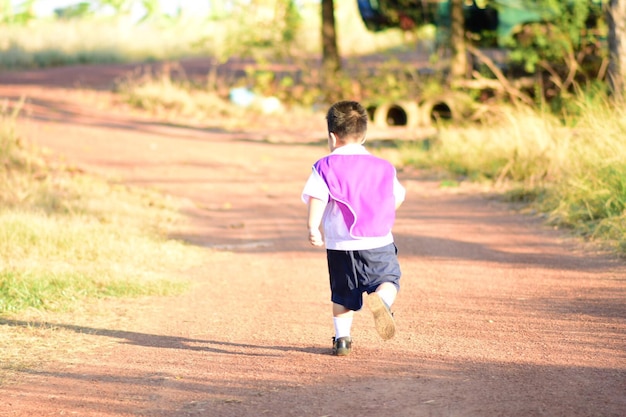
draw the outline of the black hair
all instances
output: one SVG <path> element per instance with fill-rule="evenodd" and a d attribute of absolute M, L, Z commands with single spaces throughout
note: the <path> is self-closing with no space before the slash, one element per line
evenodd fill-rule
<path fill-rule="evenodd" d="M 368 116 L 367 112 L 362 105 L 355 101 L 341 101 L 332 105 L 328 111 L 326 118 L 328 127 L 328 133 L 334 133 L 338 138 L 355 137 L 364 137 L 367 130 Z"/>

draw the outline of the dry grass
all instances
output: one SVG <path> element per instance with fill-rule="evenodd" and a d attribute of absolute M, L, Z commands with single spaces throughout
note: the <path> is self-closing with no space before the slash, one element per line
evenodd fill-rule
<path fill-rule="evenodd" d="M 626 115 L 621 106 L 601 101 L 589 104 L 583 98 L 579 98 L 580 116 L 573 116 L 565 121 L 552 115 L 529 109 L 511 109 L 503 106 L 480 126 L 443 126 L 431 147 L 410 146 L 403 149 L 403 163 L 425 168 L 443 169 L 458 179 L 490 183 L 510 198 L 530 204 L 534 209 L 546 214 L 548 220 L 553 226 L 566 228 L 584 237 L 609 246 L 621 255 L 626 254 L 626 152 L 626 142 L 622 139 L 626 133 Z"/>
<path fill-rule="evenodd" d="M 112 321 L 119 326 L 138 312 L 143 300 L 156 296 L 178 294 L 190 285 L 181 272 L 203 263 L 211 254 L 206 250 L 167 238 L 168 232 L 182 220 L 177 213 L 180 202 L 149 190 L 124 187 L 78 171 L 56 161 L 28 144 L 16 134 L 15 127 L 17 112 L 0 111 L 0 262 L 0 383 L 13 380 L 19 370 L 36 368 L 49 361 L 75 357 L 79 353 L 113 341 L 107 336 L 89 337 Z"/>
<path fill-rule="evenodd" d="M 320 37 L 320 10 L 318 2 L 307 2 L 301 10 L 301 20 L 291 44 L 283 44 L 279 34 L 285 24 L 276 6 L 266 3 L 241 7 L 234 13 L 212 18 L 204 17 L 184 16 L 178 19 L 147 21 L 140 24 L 124 18 L 88 17 L 66 20 L 37 19 L 24 26 L 3 24 L 0 28 L 0 68 L 27 68 L 92 63 L 123 62 L 141 62 L 163 60 L 173 60 L 195 56 L 212 57 L 223 63 L 230 57 L 249 55 L 319 55 L 321 50 Z M 382 33 L 373 33 L 366 30 L 358 12 L 356 1 L 337 2 L 336 18 L 338 25 L 339 49 L 345 57 L 371 53 L 406 44 L 405 35 L 399 30 L 389 30 Z"/>

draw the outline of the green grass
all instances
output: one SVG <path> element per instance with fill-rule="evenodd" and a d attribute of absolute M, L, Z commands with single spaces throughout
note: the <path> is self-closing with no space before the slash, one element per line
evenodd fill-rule
<path fill-rule="evenodd" d="M 4 111 L 0 120 L 0 239 L 0 314 L 17 313 L 32 308 L 46 310 L 67 310 L 91 298 L 173 294 L 184 290 L 187 283 L 176 277 L 180 270 L 200 263 L 204 254 L 203 250 L 167 238 L 167 231 L 179 220 L 176 202 L 149 190 L 132 189 L 78 172 L 70 167 L 56 164 L 51 158 L 30 147 L 15 134 L 15 112 Z"/>
<path fill-rule="evenodd" d="M 436 138 L 429 147 L 414 144 L 403 148 L 403 163 L 423 168 L 443 170 L 458 179 L 487 182 L 495 186 L 510 200 L 521 201 L 546 214 L 550 224 L 568 229 L 584 237 L 608 245 L 621 255 L 626 255 L 626 140 L 626 113 L 623 106 L 600 100 L 589 104 L 582 98 L 577 98 L 579 110 L 575 117 L 559 118 L 553 115 L 529 109 L 513 109 L 502 106 L 481 125 L 459 126 L 442 126 Z"/>
<path fill-rule="evenodd" d="M 0 384 L 10 383 L 25 369 L 38 368 L 50 361 L 66 361 L 73 353 L 88 352 L 96 347 L 114 343 L 106 338 L 92 338 L 89 333 L 93 327 L 120 326 L 120 321 L 134 317 L 143 296 L 179 295 L 191 285 L 181 274 L 190 268 L 202 264 L 211 254 L 205 250 L 168 238 L 168 232 L 181 221 L 177 201 L 150 190 L 130 188 L 88 175 L 64 164 L 30 145 L 16 134 L 17 106 L 15 110 L 0 109 Z M 89 323 L 81 330 L 79 323 Z M 69 324 L 57 326 L 53 322 Z"/>
<path fill-rule="evenodd" d="M 163 295 L 180 292 L 187 285 L 168 276 L 179 260 L 184 261 L 187 256 L 185 246 L 179 242 L 169 241 L 135 231 L 131 231 L 114 224 L 101 222 L 88 216 L 54 216 L 37 213 L 21 213 L 13 211 L 0 214 L 0 250 L 3 266 L 0 270 L 0 312 L 17 312 L 29 308 L 56 310 L 70 308 L 75 301 L 83 301 L 91 297 L 154 295 Z"/>

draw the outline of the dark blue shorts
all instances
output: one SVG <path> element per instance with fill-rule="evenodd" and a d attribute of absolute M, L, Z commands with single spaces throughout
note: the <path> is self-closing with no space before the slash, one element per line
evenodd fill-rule
<path fill-rule="evenodd" d="M 389 282 L 395 285 L 398 291 L 401 272 L 397 256 L 397 249 L 394 242 L 386 246 L 374 249 L 351 251 L 327 250 L 327 255 L 331 292 L 331 301 L 354 311 L 360 310 L 363 305 L 363 292 L 372 293 L 382 283 Z"/>

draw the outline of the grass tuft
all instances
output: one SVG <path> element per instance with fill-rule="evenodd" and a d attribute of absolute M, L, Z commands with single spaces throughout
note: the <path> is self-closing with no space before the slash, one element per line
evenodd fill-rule
<path fill-rule="evenodd" d="M 0 314 L 14 314 L 31 308 L 45 310 L 69 310 L 91 298 L 173 294 L 181 291 L 188 285 L 175 277 L 177 271 L 201 263 L 203 250 L 167 238 L 168 231 L 179 219 L 176 202 L 149 190 L 134 189 L 109 183 L 66 166 L 55 164 L 50 157 L 31 147 L 15 133 L 16 111 L 5 110 L 0 115 L 0 249 Z"/>
<path fill-rule="evenodd" d="M 74 326 L 57 326 L 46 324 L 55 318 L 72 323 L 87 321 L 93 326 L 95 316 L 113 315 L 111 308 L 124 311 L 122 315 L 133 317 L 137 312 L 129 296 L 140 302 L 140 296 L 157 296 L 179 294 L 189 287 L 189 282 L 181 278 L 182 271 L 203 263 L 207 255 L 205 250 L 168 238 L 168 232 L 180 221 L 177 201 L 147 189 L 136 189 L 110 183 L 66 165 L 60 164 L 16 134 L 16 122 L 20 106 L 0 109 L 0 384 L 11 383 L 22 370 L 41 366 L 51 360 L 66 360 L 70 353 L 93 349 L 96 344 L 111 343 L 104 338 L 93 339 Z"/>
<path fill-rule="evenodd" d="M 621 255 L 626 255 L 626 164 L 626 142 L 622 139 L 626 134 L 626 111 L 613 103 L 600 101 L 592 103 L 580 98 L 578 116 L 567 119 L 560 119 L 553 115 L 526 108 L 518 109 L 502 107 L 480 126 L 442 126 L 437 137 L 429 147 L 414 144 L 405 146 L 403 163 L 429 169 L 444 169 L 458 179 L 487 182 L 501 189 L 510 200 L 524 202 L 547 215 L 550 224 L 569 229 L 583 237 L 607 244 Z"/>

